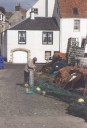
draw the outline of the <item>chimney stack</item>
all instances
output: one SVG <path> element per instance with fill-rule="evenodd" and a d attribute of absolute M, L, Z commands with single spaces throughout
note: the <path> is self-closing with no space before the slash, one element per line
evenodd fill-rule
<path fill-rule="evenodd" d="M 15 7 L 15 11 L 20 11 L 21 8 L 20 3 L 17 3 Z"/>
<path fill-rule="evenodd" d="M 35 18 L 34 9 L 32 9 L 30 13 L 30 17 L 33 21 Z"/>

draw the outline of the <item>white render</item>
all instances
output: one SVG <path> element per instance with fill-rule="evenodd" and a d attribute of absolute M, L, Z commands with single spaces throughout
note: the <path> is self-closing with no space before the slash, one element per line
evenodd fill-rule
<path fill-rule="evenodd" d="M 57 4 L 56 5 L 57 1 L 55 0 L 39 0 L 27 11 L 26 16 L 26 18 L 30 17 L 31 8 L 38 8 L 38 16 L 36 13 L 35 16 L 36 18 L 37 16 L 40 17 L 52 17 L 54 13 L 55 8 L 54 8 Z M 48 5 L 47 7 L 46 3 L 47 1 Z"/>
<path fill-rule="evenodd" d="M 38 59 L 37 63 L 44 63 L 46 62 L 45 57 L 45 51 L 51 51 L 51 55 L 52 57 L 55 51 L 59 51 L 59 30 L 55 31 L 51 30 L 46 30 L 46 32 L 53 32 L 53 45 L 43 45 L 42 42 L 42 32 L 44 31 L 34 30 L 26 30 L 26 44 L 18 44 L 18 30 L 7 30 L 7 32 L 3 36 L 2 51 L 1 51 L 3 56 L 7 58 L 7 62 L 10 62 L 15 63 L 17 61 L 18 64 L 19 62 L 20 54 L 23 54 L 22 58 L 24 55 L 24 62 L 26 62 L 26 56 L 28 61 L 29 56 L 31 58 L 32 58 L 36 56 Z M 55 16 L 57 20 L 57 0 L 37 0 L 37 2 L 28 10 L 26 14 L 26 18 L 30 17 L 34 20 L 34 16 L 37 17 L 53 17 Z M 38 14 L 33 15 L 33 13 L 32 12 L 32 16 L 30 15 L 32 7 L 33 8 L 38 8 Z M 21 60 L 21 64 L 22 62 L 23 60 Z M 27 57 L 26 55 L 27 52 Z M 17 58 L 16 56 L 17 54 Z"/>
<path fill-rule="evenodd" d="M 26 44 L 18 44 L 18 30 L 7 30 L 7 57 L 6 55 L 7 59 L 7 62 L 13 62 L 12 58 L 13 60 L 13 58 L 11 54 L 11 51 L 15 49 L 25 49 L 29 51 L 30 51 L 30 55 L 29 56 L 30 58 L 37 57 L 38 61 L 36 62 L 40 63 L 44 63 L 46 62 L 45 57 L 45 51 L 51 51 L 52 56 L 54 53 L 54 51 L 58 51 L 59 49 L 59 32 L 57 31 L 53 31 L 53 45 L 43 45 L 42 42 L 42 32 L 44 31 L 26 31 L 26 38 L 27 36 Z M 5 52 L 4 50 L 3 54 Z"/>
<path fill-rule="evenodd" d="M 78 38 L 79 43 L 79 47 L 81 47 L 82 39 L 85 38 L 86 38 L 87 32 L 87 19 L 85 18 L 61 18 L 60 21 L 60 51 L 66 53 L 67 46 L 68 40 L 70 37 L 73 38 Z M 78 19 L 77 20 L 79 19 L 80 21 L 80 31 L 75 31 L 74 28 L 74 20 Z"/>
<path fill-rule="evenodd" d="M 30 13 L 32 8 L 37 8 L 38 10 L 38 14 L 32 15 L 32 19 L 34 20 L 34 16 L 37 17 L 55 17 L 57 20 L 58 24 L 60 28 L 60 30 L 59 31 L 55 31 L 51 30 L 53 33 L 53 45 L 42 45 L 42 32 L 44 31 L 34 30 L 26 30 L 27 38 L 26 45 L 19 45 L 18 42 L 18 31 L 16 30 L 7 30 L 7 34 L 4 39 L 3 41 L 4 43 L 2 45 L 2 55 L 6 57 L 8 62 L 12 61 L 13 63 L 12 56 L 12 49 L 14 52 L 14 49 L 21 49 L 21 50 L 25 49 L 25 52 L 28 52 L 31 58 L 35 56 L 38 58 L 38 63 L 42 63 L 46 62 L 45 57 L 45 51 L 51 51 L 52 54 L 50 55 L 53 55 L 54 51 L 59 51 L 63 53 L 66 53 L 68 41 L 69 38 L 78 38 L 79 46 L 80 47 L 82 43 L 82 39 L 85 39 L 87 36 L 87 18 L 73 18 L 69 17 L 69 18 L 60 17 L 60 9 L 59 11 L 57 0 L 37 0 L 37 2 L 28 10 L 26 14 L 26 18 L 31 17 Z M 79 31 L 75 31 L 74 28 L 74 20 L 80 20 L 80 29 Z M 87 49 L 85 51 L 87 54 Z M 48 32 L 50 32 L 49 29 Z M 47 1 L 47 6 L 46 4 Z"/>

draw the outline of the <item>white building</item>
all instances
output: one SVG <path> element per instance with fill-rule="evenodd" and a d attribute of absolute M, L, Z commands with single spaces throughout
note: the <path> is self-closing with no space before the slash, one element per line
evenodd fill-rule
<path fill-rule="evenodd" d="M 38 63 L 42 63 L 46 62 L 46 60 L 47 56 L 51 56 L 56 52 L 60 51 L 61 52 L 66 53 L 68 41 L 71 37 L 72 40 L 70 41 L 77 41 L 79 46 L 82 47 L 86 46 L 85 45 L 85 40 L 87 33 L 87 2 L 84 0 L 58 0 L 37 0 L 35 4 L 27 11 L 26 16 L 27 19 L 13 27 L 8 30 L 7 31 L 4 35 L 5 36 L 2 41 L 2 55 L 5 57 L 7 57 L 7 61 L 9 62 L 18 63 L 22 63 L 27 62 L 28 58 L 31 57 L 31 58 L 35 56 L 38 58 Z"/>
<path fill-rule="evenodd" d="M 26 14 L 26 18 L 30 17 L 30 16 L 31 11 L 35 11 L 34 12 L 35 17 L 54 17 L 56 12 L 55 9 L 56 11 L 57 5 L 57 0 L 37 0 L 37 2 L 28 10 Z"/>
<path fill-rule="evenodd" d="M 27 19 L 22 22 L 21 22 L 8 30 L 4 33 L 4 37 L 2 41 L 2 55 L 7 58 L 7 62 L 18 63 L 26 63 L 29 57 L 30 58 L 37 57 L 38 61 L 36 62 L 41 63 L 45 63 L 48 56 L 52 56 L 54 53 L 55 52 L 59 51 L 59 27 L 57 22 L 55 18 L 56 17 L 53 17 L 54 6 L 52 6 L 51 9 L 51 14 L 49 14 L 50 16 L 46 16 L 43 14 L 36 14 L 39 16 L 35 17 L 35 14 L 34 16 L 36 10 L 30 9 L 32 10 L 29 13 L 29 9 L 27 13 L 29 14 L 30 13 L 30 15 Z M 40 0 L 34 5 L 38 5 L 37 8 L 40 8 L 37 10 L 41 10 L 38 12 L 41 12 L 42 6 L 44 12 L 46 8 L 46 4 L 44 1 Z M 50 0 L 50 1 L 52 4 L 55 3 L 55 0 Z M 49 0 L 48 0 L 48 4 L 49 2 Z M 48 15 L 48 11 L 47 14 Z M 35 8 L 36 9 L 36 6 Z"/>
<path fill-rule="evenodd" d="M 84 47 L 85 43 L 85 41 L 87 33 L 87 1 L 83 0 L 57 0 L 58 2 L 58 8 L 59 6 L 58 10 L 60 15 L 59 14 L 60 18 L 60 51 L 66 53 L 67 45 L 69 37 L 70 38 L 72 38 L 72 41 L 76 41 L 75 40 L 79 43 L 79 47 Z"/>
<path fill-rule="evenodd" d="M 6 20 L 5 12 L 4 11 L 5 11 L 3 7 L 0 8 L 1 9 L 0 12 L 0 55 L 1 53 L 1 48 L 2 40 L 1 42 L 2 38 L 2 32 L 4 32 L 9 26 L 7 18 Z M 2 11 L 3 10 L 3 13 Z"/>

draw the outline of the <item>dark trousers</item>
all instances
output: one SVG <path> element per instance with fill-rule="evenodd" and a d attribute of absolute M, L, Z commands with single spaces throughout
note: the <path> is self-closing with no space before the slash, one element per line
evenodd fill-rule
<path fill-rule="evenodd" d="M 24 84 L 29 84 L 29 72 L 24 71 Z"/>

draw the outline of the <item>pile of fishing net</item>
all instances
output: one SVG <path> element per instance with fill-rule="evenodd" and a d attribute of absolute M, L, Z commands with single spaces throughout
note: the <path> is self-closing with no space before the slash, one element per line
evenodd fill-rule
<path fill-rule="evenodd" d="M 87 121 L 87 97 L 85 96 L 83 97 L 83 96 L 79 91 L 73 90 L 67 90 L 63 88 L 55 86 L 55 84 L 53 83 L 48 82 L 50 81 L 45 81 L 43 78 L 39 77 L 37 77 L 38 85 L 37 90 L 36 88 L 36 93 L 42 94 L 48 97 L 56 98 L 56 99 L 60 100 L 69 104 L 68 109 L 67 107 L 67 112 L 72 115 L 83 118 Z M 81 98 L 82 96 L 83 98 Z"/>
<path fill-rule="evenodd" d="M 87 99 L 85 102 L 84 98 L 80 98 L 78 102 L 78 100 L 70 104 L 68 108 L 67 109 L 68 113 L 75 116 L 83 118 L 87 121 Z M 81 103 L 80 101 L 81 99 Z"/>
<path fill-rule="evenodd" d="M 59 70 L 58 74 L 55 76 L 55 82 L 57 86 L 66 87 L 67 88 L 71 88 L 72 85 L 73 87 L 74 88 L 81 87 L 85 88 L 84 87 L 87 83 L 86 84 L 87 79 L 87 75 L 85 74 L 87 74 L 87 70 L 81 68 L 68 66 L 66 67 L 65 67 Z"/>
<path fill-rule="evenodd" d="M 53 74 L 44 74 L 40 75 L 42 74 L 36 76 L 37 81 L 38 85 L 38 87 L 36 89 L 36 93 L 42 94 L 43 95 L 49 97 L 55 98 L 64 102 L 68 103 L 69 105 L 67 109 L 67 111 L 68 113 L 78 117 L 84 118 L 87 122 L 87 96 L 84 96 L 81 90 L 70 88 L 68 90 L 64 88 L 64 86 L 60 84 L 62 86 L 57 86 L 56 83 L 54 83 L 52 82 L 58 72 L 57 72 Z M 71 75 L 66 72 L 68 72 L 67 69 L 68 68 L 68 70 L 73 70 L 73 69 L 73 67 L 66 67 L 65 69 L 60 69 L 65 71 L 62 71 L 64 77 L 62 78 L 65 78 L 66 76 L 67 78 L 71 77 L 70 76 Z M 85 70 L 84 68 L 84 70 L 80 68 L 79 70 L 84 74 L 87 74 L 87 69 Z M 77 71 L 77 67 L 75 70 L 74 68 L 74 71 Z M 87 88 L 86 91 L 87 93 Z M 69 76 L 69 77 L 68 77 L 67 76 Z M 58 84 L 58 81 L 57 82 Z"/>
<path fill-rule="evenodd" d="M 47 96 L 57 98 L 62 101 L 67 102 L 69 103 L 74 101 L 76 99 L 80 97 L 80 94 L 73 91 L 70 91 L 66 90 L 63 88 L 55 86 L 55 84 L 48 81 L 46 81 L 43 79 L 39 77 L 37 77 L 38 84 L 38 88 L 40 88 L 39 93 L 43 94 L 44 92 L 45 96 Z M 37 91 L 38 93 L 38 90 Z"/>

